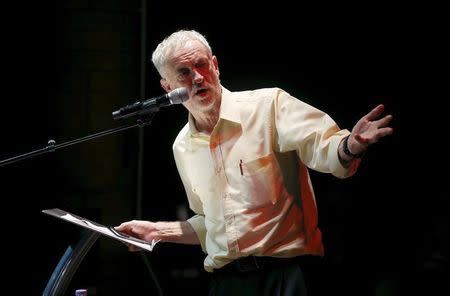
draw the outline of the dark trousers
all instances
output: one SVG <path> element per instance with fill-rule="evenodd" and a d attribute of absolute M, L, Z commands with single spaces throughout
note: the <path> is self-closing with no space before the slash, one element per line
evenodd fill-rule
<path fill-rule="evenodd" d="M 307 295 L 306 287 L 303 273 L 301 267 L 301 259 L 297 258 L 285 259 L 278 259 L 267 257 L 247 257 L 231 263 L 211 274 L 210 288 L 209 295 L 212 296 L 234 295 L 257 296 L 291 296 L 296 295 L 303 296 Z"/>

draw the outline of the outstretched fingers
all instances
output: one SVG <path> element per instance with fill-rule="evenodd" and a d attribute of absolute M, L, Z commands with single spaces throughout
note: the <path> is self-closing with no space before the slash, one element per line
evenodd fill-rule
<path fill-rule="evenodd" d="M 383 112 L 385 108 L 383 104 L 380 104 L 373 109 L 365 116 L 363 117 L 368 121 L 373 121 L 379 117 Z"/>
<path fill-rule="evenodd" d="M 388 125 L 391 121 L 393 117 L 392 115 L 387 115 L 382 118 L 376 121 L 373 122 L 378 126 L 376 127 L 379 127 L 380 128 L 388 126 Z"/>
<path fill-rule="evenodd" d="M 365 146 L 376 143 L 380 139 L 384 137 L 393 133 L 393 129 L 390 127 L 384 127 L 376 129 L 376 132 L 372 133 L 370 137 L 364 137 L 360 134 L 356 134 L 355 136 L 355 140 L 359 142 L 361 144 Z"/>
<path fill-rule="evenodd" d="M 372 122 L 373 124 L 376 128 L 373 139 L 372 143 L 373 143 L 377 142 L 380 138 L 384 137 L 393 133 L 393 128 L 388 125 L 392 121 L 393 117 L 391 114 L 385 116 L 378 120 L 376 120 Z"/>
<path fill-rule="evenodd" d="M 393 132 L 393 128 L 389 127 L 386 127 L 378 129 L 377 138 L 378 139 L 379 139 L 388 135 L 391 135 Z"/>

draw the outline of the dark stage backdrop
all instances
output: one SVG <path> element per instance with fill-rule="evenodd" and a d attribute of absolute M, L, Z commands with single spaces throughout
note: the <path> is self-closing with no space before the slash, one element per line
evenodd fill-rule
<path fill-rule="evenodd" d="M 147 42 L 148 56 L 163 37 L 178 29 L 195 29 L 205 34 L 218 58 L 223 86 L 231 90 L 278 87 L 330 114 L 342 128 L 350 129 L 359 118 L 381 102 L 393 116 L 394 135 L 376 144 L 366 155 L 357 176 L 344 180 L 312 172 L 326 252 L 322 264 L 308 269 L 307 275 L 313 295 L 404 295 L 420 289 L 427 295 L 441 295 L 449 290 L 444 280 L 448 273 L 448 219 L 444 204 L 448 196 L 445 174 L 448 164 L 444 145 L 446 117 L 442 106 L 447 94 L 440 89 L 444 80 L 433 71 L 441 64 L 442 45 L 439 38 L 442 19 L 426 8 L 376 4 L 363 6 L 289 4 L 281 2 L 244 6 L 227 1 L 220 3 L 199 2 L 182 4 L 160 1 L 147 1 Z M 140 1 L 55 1 L 8 8 L 9 15 L 2 27 L 4 69 L 2 99 L 0 160 L 43 147 L 50 138 L 59 143 L 131 122 L 113 122 L 111 112 L 140 98 L 141 42 Z M 129 130 L 0 168 L 3 227 L 2 249 L 6 276 L 1 282 L 20 282 L 11 288 L 29 295 L 41 294 L 66 246 L 77 242 L 84 233 L 77 227 L 41 214 L 42 209 L 58 207 L 109 225 L 136 218 L 138 130 Z M 144 127 L 144 148 L 142 202 L 143 220 L 185 219 L 190 213 L 172 156 L 171 145 L 179 129 L 187 122 L 187 111 L 181 106 L 172 106 L 158 112 L 151 126 Z M 157 284 L 139 254 L 128 252 L 124 245 L 102 237 L 91 249 L 68 288 L 67 295 L 73 295 L 76 288 L 87 287 L 90 295 L 157 295 Z M 208 277 L 202 268 L 204 256 L 199 247 L 161 244 L 146 257 L 165 295 L 206 294 Z M 163 94 L 157 74 L 148 59 L 145 87 L 148 98 Z"/>

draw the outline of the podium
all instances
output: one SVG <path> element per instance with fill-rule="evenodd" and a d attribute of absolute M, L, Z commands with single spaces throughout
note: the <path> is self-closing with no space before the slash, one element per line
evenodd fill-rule
<path fill-rule="evenodd" d="M 43 292 L 43 296 L 51 296 L 64 295 L 68 286 L 80 264 L 92 246 L 101 235 L 99 232 L 91 231 L 87 231 L 75 246 L 69 245 L 55 268 Z"/>
<path fill-rule="evenodd" d="M 54 270 L 48 282 L 44 291 L 43 296 L 64 295 L 66 290 L 81 262 L 92 246 L 101 235 L 106 236 L 125 243 L 132 244 L 144 250 L 151 251 L 159 240 L 154 240 L 151 242 L 144 241 L 139 239 L 117 231 L 112 227 L 105 226 L 101 224 L 57 208 L 42 211 L 43 213 L 76 225 L 88 230 L 74 247 L 69 245 Z"/>
<path fill-rule="evenodd" d="M 51 295 L 63 295 L 76 270 L 89 250 L 102 233 L 92 229 L 74 245 L 76 246 L 69 245 L 59 261 L 50 278 L 43 293 L 44 296 Z M 157 104 L 148 108 L 144 108 L 140 111 L 131 115 L 138 115 L 137 122 L 102 131 L 83 137 L 57 144 L 55 140 L 50 139 L 45 147 L 5 159 L 0 160 L 0 167 L 6 166 L 14 163 L 40 155 L 54 152 L 63 148 L 120 132 L 136 127 L 139 127 L 142 132 L 144 126 L 150 125 L 154 116 L 161 106 Z M 145 255 L 141 252 L 143 260 L 157 288 L 159 295 L 163 295 L 161 289 L 151 268 Z M 131 243 L 136 242 L 136 239 L 129 237 L 120 237 L 121 233 L 116 233 L 116 239 Z M 141 202 L 142 198 L 139 190 L 137 201 L 137 216 L 140 216 Z M 142 184 L 142 166 L 139 167 L 138 184 Z M 147 250 L 147 244 L 143 243 L 137 244 Z M 182 89 L 181 95 L 185 97 L 188 93 Z M 140 157 L 141 159 L 142 149 L 140 149 Z M 138 161 L 139 166 L 142 162 L 142 161 Z"/>

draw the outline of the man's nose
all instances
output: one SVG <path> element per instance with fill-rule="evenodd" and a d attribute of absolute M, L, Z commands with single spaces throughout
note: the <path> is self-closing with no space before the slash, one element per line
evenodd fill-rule
<path fill-rule="evenodd" d="M 192 71 L 193 73 L 193 81 L 195 84 L 200 83 L 202 82 L 204 77 L 203 76 L 199 71 L 194 70 Z"/>

